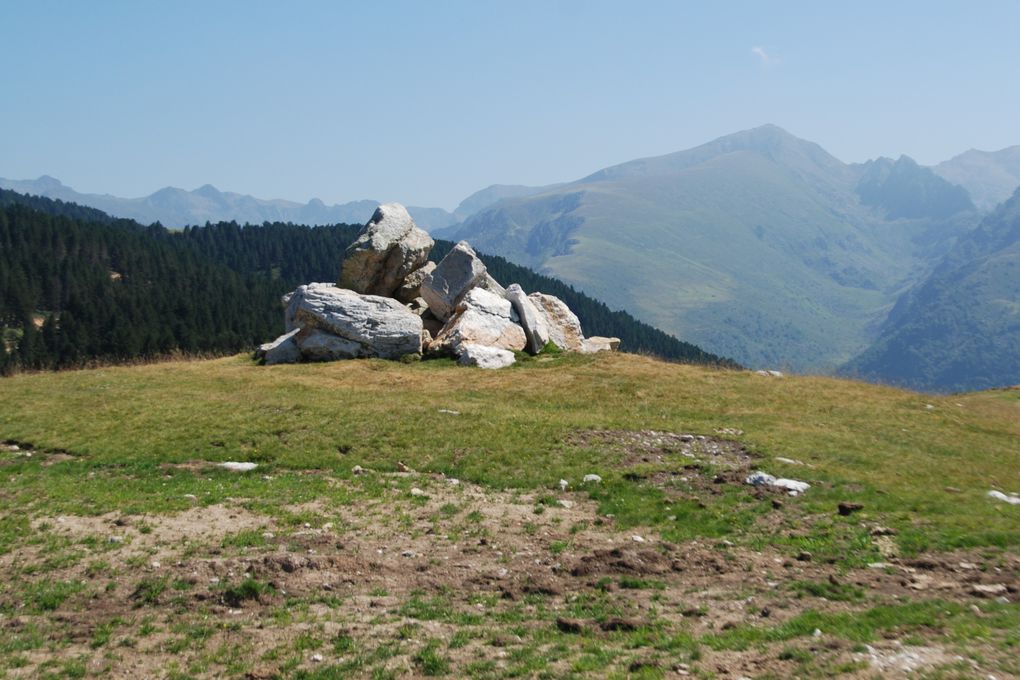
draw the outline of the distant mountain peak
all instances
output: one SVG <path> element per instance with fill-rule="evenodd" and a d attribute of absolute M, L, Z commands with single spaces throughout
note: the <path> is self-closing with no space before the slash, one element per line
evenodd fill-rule
<path fill-rule="evenodd" d="M 992 152 L 971 149 L 937 165 L 932 169 L 940 176 L 952 182 L 960 184 L 966 188 L 979 208 L 985 211 L 991 211 L 995 206 L 1009 198 L 1020 184 L 1020 144 Z"/>
<path fill-rule="evenodd" d="M 683 171 L 726 155 L 743 152 L 756 154 L 801 175 L 837 175 L 845 173 L 846 166 L 816 143 L 797 137 L 779 126 L 770 123 L 723 136 L 696 147 L 664 155 L 639 159 L 606 168 L 584 178 L 580 182 L 610 181 L 627 177 L 668 174 Z"/>
<path fill-rule="evenodd" d="M 51 176 L 44 174 L 35 180 L 35 183 L 38 188 L 46 190 L 54 190 L 56 189 L 65 188 L 61 181 Z"/>
<path fill-rule="evenodd" d="M 894 161 L 884 156 L 861 164 L 861 175 L 855 190 L 863 204 L 881 209 L 889 219 L 947 218 L 958 213 L 975 209 L 967 190 L 939 176 L 929 168 L 923 167 L 907 155 L 902 155 Z"/>
<path fill-rule="evenodd" d="M 211 184 L 206 184 L 190 192 L 193 194 L 209 198 L 220 198 L 223 194 L 216 187 Z"/>

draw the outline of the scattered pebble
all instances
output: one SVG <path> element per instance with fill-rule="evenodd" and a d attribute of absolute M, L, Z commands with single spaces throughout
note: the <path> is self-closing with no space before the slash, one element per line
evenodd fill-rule
<path fill-rule="evenodd" d="M 757 471 L 748 476 L 745 481 L 748 484 L 754 486 L 772 486 L 786 489 L 791 496 L 796 496 L 806 491 L 810 488 L 809 484 L 805 482 L 786 478 L 777 478 L 761 471 Z"/>
<path fill-rule="evenodd" d="M 816 628 L 812 633 L 812 637 L 816 638 L 820 638 L 822 636 L 822 632 L 821 630 Z"/>
<path fill-rule="evenodd" d="M 574 505 L 574 501 L 564 500 L 562 499 L 557 501 L 560 506 L 566 509 L 571 509 Z"/>
<path fill-rule="evenodd" d="M 417 497 L 421 497 L 426 495 L 425 491 L 417 487 L 413 487 L 410 491 L 410 495 Z"/>
<path fill-rule="evenodd" d="M 992 498 L 1005 502 L 1012 505 L 1020 505 L 1020 496 L 1014 493 L 1006 494 L 996 490 L 990 490 L 987 495 Z"/>
<path fill-rule="evenodd" d="M 416 552 L 412 550 L 405 550 L 400 554 L 404 557 L 408 558 L 412 558 L 417 556 Z"/>
<path fill-rule="evenodd" d="M 448 478 L 448 480 L 447 480 L 449 484 L 455 486 L 460 484 L 460 480 L 456 478 Z"/>
<path fill-rule="evenodd" d="M 1007 592 L 1007 586 L 1003 584 L 973 584 L 971 587 L 971 593 L 980 597 L 989 597 L 1001 595 Z"/>
<path fill-rule="evenodd" d="M 408 472 L 412 471 L 410 469 L 407 465 L 400 461 L 398 461 L 396 465 L 398 471 L 401 472 Z"/>
<path fill-rule="evenodd" d="M 583 483 L 599 483 L 603 481 L 600 475 L 594 474 L 586 474 L 583 478 Z"/>
<path fill-rule="evenodd" d="M 558 483 L 562 491 L 564 491 L 568 488 L 569 484 L 566 479 L 560 479 Z"/>
<path fill-rule="evenodd" d="M 315 663 L 319 663 L 323 661 L 323 655 L 316 653 L 311 656 L 311 661 Z"/>
<path fill-rule="evenodd" d="M 254 470 L 258 467 L 258 463 L 248 462 L 242 462 L 228 461 L 217 464 L 217 467 L 231 471 L 238 472 L 246 472 Z"/>
<path fill-rule="evenodd" d="M 863 509 L 863 504 L 855 502 L 840 502 L 838 505 L 838 514 L 842 516 L 848 516 Z"/>
<path fill-rule="evenodd" d="M 646 542 L 646 539 L 639 535 L 632 535 L 631 540 L 638 543 L 642 543 Z"/>
<path fill-rule="evenodd" d="M 359 465 L 355 465 L 352 469 L 351 471 L 353 475 L 360 475 L 364 473 L 365 471 L 363 467 Z"/>
<path fill-rule="evenodd" d="M 119 544 L 124 543 L 125 540 L 123 536 L 112 535 L 108 537 L 108 542 L 112 544 Z"/>

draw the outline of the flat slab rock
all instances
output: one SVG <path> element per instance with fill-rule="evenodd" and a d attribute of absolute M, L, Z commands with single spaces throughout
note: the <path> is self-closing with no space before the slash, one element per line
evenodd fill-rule
<path fill-rule="evenodd" d="M 313 283 L 301 286 L 286 298 L 285 322 L 288 332 L 299 329 L 294 339 L 304 358 L 311 360 L 370 357 L 394 359 L 421 351 L 422 319 L 395 299 L 378 296 L 361 294 L 326 283 Z"/>
<path fill-rule="evenodd" d="M 295 363 L 301 360 L 301 351 L 295 340 L 295 336 L 299 333 L 300 329 L 295 328 L 270 342 L 260 345 L 255 354 L 256 359 L 262 359 L 266 365 Z"/>

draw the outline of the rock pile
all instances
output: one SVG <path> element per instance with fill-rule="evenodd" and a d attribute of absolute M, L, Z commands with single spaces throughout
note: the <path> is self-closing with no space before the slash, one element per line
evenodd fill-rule
<path fill-rule="evenodd" d="M 402 204 L 382 204 L 347 251 L 338 284 L 312 283 L 301 286 L 283 298 L 285 334 L 257 348 L 256 357 L 270 364 L 376 357 L 394 359 L 421 354 L 456 357 L 461 364 L 496 369 L 514 364 L 514 352 L 525 350 L 536 355 L 551 343 L 563 351 L 588 353 L 618 350 L 619 338 L 584 337 L 578 319 L 562 300 L 539 292 L 527 294 L 515 283 L 504 289 L 488 272 L 484 264 L 467 242 L 461 241 L 438 264 L 428 260 L 434 242 L 426 232 L 417 227 Z"/>

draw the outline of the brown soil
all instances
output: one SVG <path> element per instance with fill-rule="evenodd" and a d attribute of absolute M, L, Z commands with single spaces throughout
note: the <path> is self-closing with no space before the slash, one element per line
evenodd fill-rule
<path fill-rule="evenodd" d="M 58 516 L 33 521 L 33 529 L 77 540 L 96 536 L 102 544 L 89 558 L 46 573 L 47 581 L 80 581 L 85 589 L 52 612 L 31 613 L 9 592 L 0 591 L 0 638 L 38 625 L 60 646 L 25 652 L 23 667 L 7 669 L 7 678 L 35 677 L 44 662 L 89 657 L 89 672 L 112 678 L 166 677 L 173 663 L 199 677 L 232 676 L 209 657 L 217 650 L 235 650 L 247 664 L 239 677 L 272 677 L 296 654 L 298 668 L 312 669 L 351 658 L 351 651 L 334 651 L 330 641 L 348 635 L 356 649 L 372 650 L 384 640 L 403 645 L 384 665 L 398 675 L 421 673 L 413 657 L 429 638 L 449 642 L 476 615 L 493 622 L 464 645 L 444 651 L 456 668 L 480 659 L 492 660 L 495 674 L 512 666 L 512 650 L 524 644 L 527 631 L 548 628 L 597 639 L 647 627 L 679 626 L 695 637 L 748 625 L 776 625 L 810 609 L 826 612 L 862 611 L 873 605 L 927 597 L 979 605 L 997 597 L 1020 598 L 1020 556 L 962 552 L 887 562 L 845 572 L 829 564 L 704 540 L 672 545 L 637 527 L 621 531 L 582 494 L 561 493 L 568 506 L 540 504 L 536 494 L 493 491 L 411 471 L 379 477 L 396 481 L 411 478 L 426 494 L 413 498 L 394 486 L 389 496 L 361 506 L 303 505 L 289 511 L 341 518 L 318 526 L 287 526 L 243 508 L 244 498 L 228 505 L 198 506 L 175 515 L 125 517 L 115 513 L 94 517 Z M 736 442 L 674 434 L 589 431 L 572 443 L 620 448 L 624 465 L 640 465 L 663 457 L 710 461 L 737 480 L 754 458 Z M 957 653 L 936 644 L 903 647 L 894 639 L 884 640 L 863 651 L 826 635 L 796 644 L 829 661 L 860 664 L 845 677 L 898 677 L 958 662 Z M 638 654 L 624 670 L 635 673 L 648 664 L 676 678 L 697 669 L 721 677 L 789 675 L 797 662 L 780 658 L 780 644 L 739 651 L 705 651 L 697 663 L 671 663 Z M 807 582 L 857 589 L 860 600 L 840 601 L 803 595 L 793 585 Z M 0 573 L 44 560 L 43 547 L 29 545 L 0 556 Z M 226 589 L 249 578 L 272 588 L 247 598 Z M 103 625 L 119 619 L 106 654 L 96 652 L 94 642 Z M 232 547 L 224 541 L 243 530 L 262 538 L 252 547 Z M 168 586 L 147 600 L 140 584 L 155 579 Z M 581 615 L 588 600 L 600 601 L 608 614 Z M 301 635 L 325 641 L 321 647 L 300 648 Z M 203 638 L 187 642 L 187 631 L 203 626 Z M 553 662 L 553 674 L 569 672 L 570 662 Z M 513 626 L 494 622 L 512 614 Z M 1002 650 L 980 650 L 992 658 Z M 139 632 L 147 620 L 153 630 Z"/>

